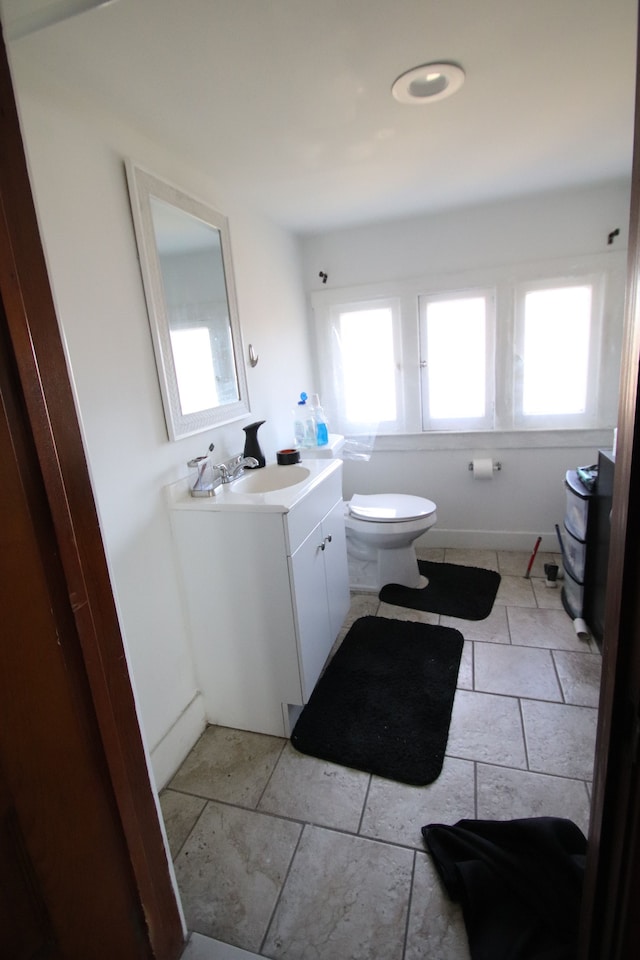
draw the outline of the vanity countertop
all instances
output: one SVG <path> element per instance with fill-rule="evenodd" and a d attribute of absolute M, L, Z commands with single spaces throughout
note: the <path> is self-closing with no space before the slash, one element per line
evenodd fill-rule
<path fill-rule="evenodd" d="M 219 486 L 211 497 L 191 497 L 189 489 L 190 478 L 185 478 L 163 488 L 170 509 L 206 512 L 256 512 L 287 513 L 310 493 L 331 476 L 340 470 L 343 462 L 339 459 L 302 459 L 299 465 L 306 468 L 310 473 L 299 483 L 278 489 L 260 493 L 247 493 L 234 490 L 235 482 Z M 290 468 L 283 466 L 276 468 L 285 472 Z"/>

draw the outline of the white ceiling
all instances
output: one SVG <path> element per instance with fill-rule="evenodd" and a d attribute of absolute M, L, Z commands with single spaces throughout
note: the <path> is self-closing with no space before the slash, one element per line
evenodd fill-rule
<path fill-rule="evenodd" d="M 636 0 L 118 0 L 10 42 L 11 59 L 27 58 L 54 72 L 60 80 L 100 102 L 226 185 L 240 188 L 248 200 L 283 225 L 298 232 L 316 232 L 340 226 L 430 211 L 629 175 L 631 161 L 635 73 Z M 421 106 L 401 105 L 390 96 L 390 85 L 405 69 L 443 59 L 463 66 L 467 82 L 452 98 Z M 6 32 L 21 14 L 67 8 L 75 0 L 1 0 Z"/>

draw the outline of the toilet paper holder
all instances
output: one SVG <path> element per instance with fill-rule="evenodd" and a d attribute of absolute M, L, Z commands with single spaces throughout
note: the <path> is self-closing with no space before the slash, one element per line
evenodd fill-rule
<path fill-rule="evenodd" d="M 493 470 L 497 472 L 502 470 L 502 465 L 500 461 L 493 461 Z M 468 470 L 473 472 L 474 466 L 473 461 L 468 462 Z"/>

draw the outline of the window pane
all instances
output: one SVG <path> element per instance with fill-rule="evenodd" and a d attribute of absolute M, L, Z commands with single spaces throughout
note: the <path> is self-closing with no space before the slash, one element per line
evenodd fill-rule
<path fill-rule="evenodd" d="M 207 327 L 183 328 L 171 329 L 170 334 L 182 414 L 186 415 L 214 407 L 218 402 L 215 385 L 215 375 L 209 330 Z"/>
<path fill-rule="evenodd" d="M 429 414 L 431 419 L 452 419 L 485 417 L 486 408 L 486 304 L 484 296 L 451 300 L 430 302 L 427 306 L 426 319 L 428 370 L 428 392 Z"/>
<path fill-rule="evenodd" d="M 388 307 L 340 313 L 340 333 L 344 387 L 345 418 L 351 423 L 365 423 L 395 421 L 397 414 L 396 403 L 395 364 L 393 334 L 393 311 Z"/>
<path fill-rule="evenodd" d="M 591 314 L 591 286 L 576 287 L 531 291 L 525 295 L 524 336 L 523 413 L 529 415 L 579 414 L 586 411 Z"/>

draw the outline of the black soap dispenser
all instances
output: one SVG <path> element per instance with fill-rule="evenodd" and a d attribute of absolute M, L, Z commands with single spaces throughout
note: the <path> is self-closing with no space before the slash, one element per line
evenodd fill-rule
<path fill-rule="evenodd" d="M 258 429 L 266 421 L 258 421 L 244 427 L 243 429 L 246 435 L 243 457 L 254 457 L 258 462 L 257 467 L 248 467 L 244 469 L 256 469 L 264 467 L 266 463 L 265 457 L 260 446 L 257 436 Z"/>

